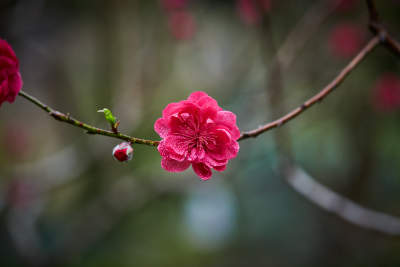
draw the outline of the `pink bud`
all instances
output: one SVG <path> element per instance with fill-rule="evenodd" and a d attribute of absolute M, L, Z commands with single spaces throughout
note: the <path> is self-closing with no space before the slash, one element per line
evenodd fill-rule
<path fill-rule="evenodd" d="M 133 149 L 129 142 L 123 142 L 114 147 L 113 151 L 113 155 L 115 159 L 122 162 L 127 161 L 132 159 L 133 153 Z"/>

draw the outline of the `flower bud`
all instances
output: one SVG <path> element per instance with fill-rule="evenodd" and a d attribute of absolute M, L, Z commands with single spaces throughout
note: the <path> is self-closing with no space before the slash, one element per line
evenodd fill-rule
<path fill-rule="evenodd" d="M 132 159 L 133 153 L 133 149 L 129 142 L 123 142 L 114 147 L 113 152 L 113 157 L 119 161 L 124 162 Z"/>

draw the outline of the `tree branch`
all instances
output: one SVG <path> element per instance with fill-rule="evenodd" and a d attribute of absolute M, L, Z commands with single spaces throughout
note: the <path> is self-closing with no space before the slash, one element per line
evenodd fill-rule
<path fill-rule="evenodd" d="M 53 109 L 36 98 L 21 90 L 18 94 L 23 97 L 37 106 L 46 112 L 55 119 L 59 121 L 67 123 L 79 128 L 86 130 L 88 134 L 93 134 L 107 136 L 127 141 L 132 143 L 149 145 L 150 146 L 158 146 L 159 141 L 149 140 L 133 137 L 124 134 L 118 133 L 112 131 L 101 129 L 91 125 L 82 122 L 70 116 L 60 112 Z"/>
<path fill-rule="evenodd" d="M 252 137 L 256 137 L 261 134 L 274 128 L 277 128 L 296 117 L 308 108 L 321 101 L 345 80 L 345 79 L 379 43 L 383 43 L 389 48 L 397 54 L 400 55 L 400 43 L 395 40 L 380 23 L 379 16 L 373 0 L 366 0 L 369 12 L 370 21 L 369 25 L 371 30 L 375 35 L 366 45 L 338 75 L 333 80 L 318 93 L 309 99 L 300 106 L 278 119 L 253 130 L 243 132 L 238 140 L 239 141 Z M 142 144 L 153 146 L 158 146 L 159 141 L 142 139 L 111 131 L 102 129 L 89 125 L 53 109 L 39 101 L 39 100 L 22 91 L 18 94 L 41 108 L 54 118 L 58 120 L 86 130 L 90 134 L 97 134 L 120 139 L 133 143 Z"/>
<path fill-rule="evenodd" d="M 280 126 L 293 119 L 310 107 L 322 100 L 345 80 L 346 77 L 350 74 L 352 70 L 356 68 L 362 61 L 380 42 L 380 38 L 378 36 L 374 36 L 365 46 L 337 76 L 326 86 L 318 93 L 309 99 L 300 106 L 290 112 L 282 117 L 276 120 L 262 126 L 257 129 L 245 132 L 244 131 L 238 141 L 252 137 L 256 137 L 261 134 L 267 131 Z"/>
<path fill-rule="evenodd" d="M 321 184 L 317 182 L 303 170 L 297 167 L 290 167 L 287 171 L 286 180 L 289 185 L 296 191 L 312 203 L 318 206 L 324 210 L 336 215 L 348 222 L 349 222 L 360 227 L 390 235 L 400 235 L 400 218 L 380 212 L 374 211 L 364 207 L 343 196 L 333 191 Z"/>
<path fill-rule="evenodd" d="M 381 22 L 379 16 L 377 9 L 373 0 L 366 0 L 367 5 L 369 13 L 369 27 L 372 33 L 376 35 L 380 36 L 381 40 L 382 43 L 393 52 L 399 56 L 400 56 L 400 44 L 396 39 L 391 36 Z"/>

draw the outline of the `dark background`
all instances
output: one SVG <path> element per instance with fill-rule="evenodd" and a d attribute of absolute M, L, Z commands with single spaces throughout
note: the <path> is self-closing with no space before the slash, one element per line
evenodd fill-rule
<path fill-rule="evenodd" d="M 400 238 L 360 228 L 324 211 L 301 196 L 285 183 L 281 160 L 287 159 L 314 179 L 362 206 L 400 217 L 400 107 L 399 56 L 379 46 L 332 95 L 283 127 L 242 142 L 238 156 L 229 163 L 226 171 L 214 174 L 211 180 L 203 182 L 190 170 L 180 173 L 168 173 L 161 168 L 159 153 L 152 147 L 134 144 L 134 158 L 128 164 L 114 161 L 110 153 L 119 140 L 84 134 L 82 130 L 55 121 L 39 109 L 20 97 L 13 104 L 5 103 L 0 110 L 0 266 L 322 266 L 400 266 Z M 0 0 L 0 36 L 13 46 L 19 58 L 25 91 L 37 97 L 57 110 L 67 112 L 81 120 L 106 129 L 108 124 L 97 110 L 107 107 L 121 120 L 120 130 L 132 136 L 159 139 L 152 126 L 168 103 L 183 100 L 193 91 L 202 90 L 218 100 L 220 106 L 237 114 L 239 128 L 243 131 L 255 128 L 298 106 L 330 82 L 372 35 L 368 31 L 368 14 L 364 1 L 346 1 L 345 6 L 332 0 L 272 1 L 270 6 L 262 6 L 266 1 L 180 1 L 77 0 L 61 1 L 39 0 Z M 392 35 L 400 38 L 399 1 L 378 1 L 378 9 Z M 311 22 L 298 30 L 305 17 Z M 296 38 L 285 41 L 294 31 Z M 277 61 L 277 51 L 283 51 L 281 57 Z M 287 65 L 279 65 L 280 60 L 286 60 Z"/>

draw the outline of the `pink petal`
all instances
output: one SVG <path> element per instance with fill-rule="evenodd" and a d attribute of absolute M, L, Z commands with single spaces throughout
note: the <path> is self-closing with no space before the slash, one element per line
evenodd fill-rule
<path fill-rule="evenodd" d="M 216 137 L 217 141 L 217 145 L 219 143 L 226 144 L 230 143 L 232 139 L 231 138 L 231 134 L 225 129 L 217 129 L 215 132 Z"/>
<path fill-rule="evenodd" d="M 192 102 L 196 102 L 202 98 L 203 97 L 210 97 L 205 92 L 201 91 L 195 91 L 197 92 L 193 92 L 188 98 L 188 100 Z"/>
<path fill-rule="evenodd" d="M 161 156 L 164 157 L 170 158 L 174 160 L 180 161 L 184 161 L 186 156 L 184 155 L 178 154 L 171 148 L 166 145 L 164 140 L 162 140 L 158 146 L 157 148 Z"/>
<path fill-rule="evenodd" d="M 175 135 L 168 135 L 163 141 L 165 144 L 165 146 L 171 149 L 177 154 L 182 155 L 186 155 L 189 151 L 189 141 L 187 137 Z"/>
<path fill-rule="evenodd" d="M 213 169 L 215 169 L 217 171 L 224 171 L 226 169 L 226 165 L 221 165 L 223 166 L 214 166 Z"/>
<path fill-rule="evenodd" d="M 14 68 L 16 72 L 17 70 L 18 72 L 18 68 L 17 63 L 14 59 L 7 57 L 9 56 L 1 55 L 0 53 L 0 69 L 5 69 Z"/>
<path fill-rule="evenodd" d="M 9 78 L 9 93 L 7 97 L 7 101 L 11 103 L 12 103 L 16 100 L 15 99 L 22 87 L 22 80 L 19 72 L 17 73 L 16 73 Z"/>
<path fill-rule="evenodd" d="M 162 168 L 168 171 L 173 172 L 180 172 L 185 170 L 190 166 L 190 162 L 186 161 L 178 161 L 165 157 L 163 157 L 161 163 Z"/>
<path fill-rule="evenodd" d="M 177 117 L 178 116 L 171 116 L 168 125 L 169 131 L 170 129 L 170 134 L 186 136 L 194 136 L 194 130 L 198 128 L 198 120 L 194 118 L 193 117 L 193 116 L 187 113 L 183 113 L 185 114 L 180 114 L 181 116 Z M 184 118 L 182 117 L 185 117 L 181 115 L 189 115 L 188 116 Z"/>
<path fill-rule="evenodd" d="M 168 128 L 164 119 L 162 118 L 158 118 L 160 119 L 157 119 L 154 125 L 154 130 L 158 133 L 161 138 L 165 138 L 167 136 L 168 132 Z"/>
<path fill-rule="evenodd" d="M 216 111 L 222 110 L 221 106 L 220 108 L 216 100 L 209 96 L 204 92 L 200 91 L 192 93 L 187 100 L 197 105 L 202 108 L 211 108 L 215 110 Z"/>
<path fill-rule="evenodd" d="M 162 117 L 166 119 L 167 119 L 171 116 L 177 113 L 180 108 L 181 108 L 182 104 L 183 103 L 179 102 L 177 103 L 171 103 L 166 106 L 162 113 Z"/>
<path fill-rule="evenodd" d="M 203 180 L 207 180 L 211 178 L 212 174 L 212 172 L 210 168 L 203 163 L 193 163 L 192 166 L 193 169 L 196 174 Z"/>
<path fill-rule="evenodd" d="M 230 132 L 233 139 L 236 140 L 240 137 L 240 132 L 236 124 L 236 115 L 229 111 L 219 111 L 217 115 L 216 122 L 217 125 L 222 125 L 226 127 Z"/>
<path fill-rule="evenodd" d="M 9 44 L 4 40 L 0 39 L 0 55 L 5 56 L 9 58 L 15 62 L 18 68 L 18 60 L 13 50 Z"/>

